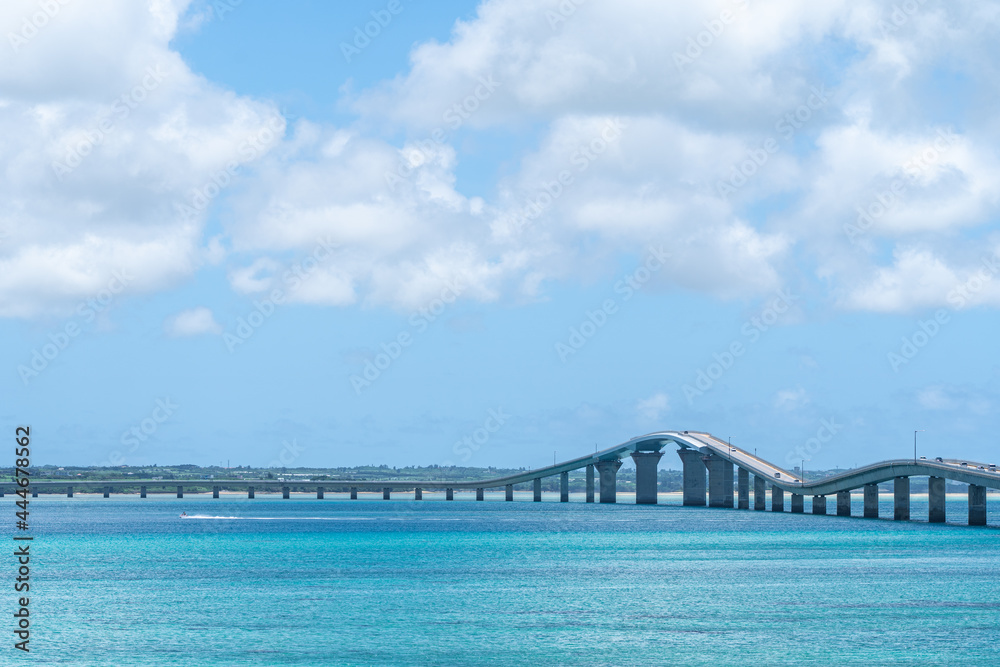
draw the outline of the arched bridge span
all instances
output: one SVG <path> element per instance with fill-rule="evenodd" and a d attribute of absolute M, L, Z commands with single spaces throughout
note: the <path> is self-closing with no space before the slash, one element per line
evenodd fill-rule
<path fill-rule="evenodd" d="M 314 483 L 318 499 L 324 497 L 324 487 L 349 488 L 353 499 L 359 491 L 381 491 L 387 500 L 394 489 L 413 489 L 415 499 L 422 499 L 423 490 L 445 490 L 447 500 L 453 500 L 455 490 L 475 490 L 477 500 L 483 500 L 486 489 L 504 488 L 506 500 L 513 500 L 513 486 L 532 482 L 535 502 L 542 500 L 541 479 L 560 475 L 560 501 L 569 501 L 569 472 L 586 468 L 586 502 L 616 503 L 616 476 L 625 456 L 633 458 L 636 468 L 636 504 L 657 504 L 657 466 L 666 449 L 674 445 L 683 465 L 683 505 L 751 509 L 751 490 L 754 510 L 766 510 L 769 492 L 771 511 L 784 511 L 784 494 L 791 494 L 791 513 L 804 513 L 804 497 L 811 496 L 813 514 L 827 514 L 827 496 L 836 496 L 836 514 L 851 515 L 851 491 L 864 489 L 864 517 L 878 518 L 878 484 L 893 482 L 895 520 L 910 520 L 910 477 L 928 477 L 928 521 L 945 522 L 945 480 L 968 484 L 969 525 L 986 525 L 986 488 L 1000 489 L 1000 473 L 995 466 L 956 460 L 903 459 L 878 462 L 820 480 L 808 481 L 754 454 L 702 431 L 659 431 L 634 438 L 615 446 L 564 462 L 495 479 L 464 482 L 449 481 L 343 480 Z M 31 491 L 64 489 L 71 498 L 74 489 L 103 489 L 106 498 L 115 486 L 139 486 L 143 498 L 148 488 L 176 487 L 178 497 L 183 497 L 183 485 L 203 487 L 214 483 L 213 497 L 219 497 L 219 482 L 191 481 L 138 480 L 44 481 L 31 483 Z M 280 486 L 286 499 L 292 482 L 277 480 L 224 480 L 228 488 L 244 488 L 252 499 L 254 492 Z M 0 496 L 17 488 L 13 483 L 0 483 Z M 307 483 L 293 482 L 300 488 Z"/>

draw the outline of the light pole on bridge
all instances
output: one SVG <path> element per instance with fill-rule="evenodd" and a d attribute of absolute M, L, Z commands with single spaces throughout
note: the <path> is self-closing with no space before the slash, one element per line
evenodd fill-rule
<path fill-rule="evenodd" d="M 914 461 L 916 464 L 917 460 L 917 433 L 921 432 L 925 432 L 925 430 L 914 430 Z"/>

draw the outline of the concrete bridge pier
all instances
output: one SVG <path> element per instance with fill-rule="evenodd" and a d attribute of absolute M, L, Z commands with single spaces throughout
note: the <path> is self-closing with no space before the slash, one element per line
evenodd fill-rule
<path fill-rule="evenodd" d="M 910 521 L 910 481 L 908 477 L 896 477 L 893 482 L 894 488 L 894 521 Z"/>
<path fill-rule="evenodd" d="M 879 518 L 879 489 L 877 484 L 866 484 L 864 487 L 864 518 Z"/>
<path fill-rule="evenodd" d="M 969 515 L 968 524 L 971 526 L 983 526 L 987 525 L 987 490 L 985 486 L 975 485 L 970 484 L 968 488 L 968 507 Z"/>
<path fill-rule="evenodd" d="M 350 499 L 353 500 L 357 500 L 358 496 L 358 490 L 355 486 L 350 489 Z"/>
<path fill-rule="evenodd" d="M 601 461 L 595 464 L 599 475 L 600 483 L 600 503 L 616 503 L 616 480 L 617 472 L 623 464 L 621 460 L 616 459 L 608 461 Z"/>
<path fill-rule="evenodd" d="M 658 482 L 657 477 L 657 466 L 664 453 L 657 451 L 637 451 L 630 455 L 636 465 L 636 504 L 657 504 L 658 500 L 657 495 Z"/>
<path fill-rule="evenodd" d="M 177 486 L 176 497 L 179 498 L 183 498 L 183 487 L 179 485 Z"/>
<path fill-rule="evenodd" d="M 727 492 L 726 481 L 726 471 L 728 467 L 728 506 L 732 507 L 733 488 L 732 483 L 732 463 L 713 454 L 709 454 L 703 458 L 704 464 L 708 472 L 708 485 L 709 507 L 726 507 Z"/>
<path fill-rule="evenodd" d="M 588 464 L 586 467 L 586 503 L 594 503 L 595 497 L 595 469 L 593 464 Z"/>
<path fill-rule="evenodd" d="M 827 515 L 827 509 L 826 496 L 813 496 L 812 503 L 812 513 L 815 515 Z"/>
<path fill-rule="evenodd" d="M 147 496 L 147 491 L 146 486 L 141 486 L 140 489 L 140 498 L 146 498 Z M 70 487 L 70 494 L 72 494 L 72 487 Z"/>
<path fill-rule="evenodd" d="M 104 498 L 109 498 L 111 490 L 111 487 L 105 487 L 104 494 Z"/>
<path fill-rule="evenodd" d="M 766 508 L 766 482 L 765 478 L 755 475 L 754 478 L 754 511 L 764 511 Z"/>
<path fill-rule="evenodd" d="M 453 501 L 454 499 L 454 493 L 452 488 L 446 488 L 446 500 L 449 501 Z"/>
<path fill-rule="evenodd" d="M 944 523 L 946 520 L 946 484 L 944 478 L 931 476 L 928 480 L 928 500 L 929 504 L 928 523 Z"/>
<path fill-rule="evenodd" d="M 71 486 L 67 488 L 67 497 L 72 499 L 73 495 L 73 487 Z"/>
<path fill-rule="evenodd" d="M 542 483 L 541 478 L 535 478 L 533 481 L 533 502 L 542 502 Z"/>
<path fill-rule="evenodd" d="M 218 499 L 219 497 L 220 487 L 218 486 L 213 486 L 213 499 Z"/>
<path fill-rule="evenodd" d="M 513 501 L 513 485 L 508 483 L 505 487 L 505 501 Z"/>
<path fill-rule="evenodd" d="M 37 498 L 38 496 L 38 492 L 37 487 L 33 487 L 32 490 L 32 497 Z"/>
<path fill-rule="evenodd" d="M 776 486 L 772 485 L 771 491 L 772 503 L 771 511 L 775 512 L 784 512 L 784 490 Z"/>
<path fill-rule="evenodd" d="M 749 509 L 749 471 L 739 466 L 737 475 L 738 501 L 738 509 L 746 510 Z"/>
<path fill-rule="evenodd" d="M 476 501 L 483 501 L 484 499 L 484 489 L 482 488 L 477 488 L 476 491 Z"/>
<path fill-rule="evenodd" d="M 804 513 L 804 496 L 801 494 L 797 494 L 793 493 L 791 496 L 791 513 Z"/>
<path fill-rule="evenodd" d="M 248 488 L 248 499 L 253 499 L 255 498 L 255 494 L 254 487 L 250 486 Z"/>
<path fill-rule="evenodd" d="M 325 491 L 324 487 L 318 486 L 316 492 L 316 497 L 321 500 L 324 499 L 325 495 Z"/>
<path fill-rule="evenodd" d="M 284 486 L 281 488 L 282 494 L 282 498 L 285 499 L 289 499 L 290 497 L 290 489 L 288 486 Z"/>
<path fill-rule="evenodd" d="M 569 502 L 569 472 L 562 472 L 560 476 L 560 502 Z"/>
<path fill-rule="evenodd" d="M 755 512 L 762 512 L 767 509 L 767 480 L 757 475 L 753 475 L 753 508 Z"/>
<path fill-rule="evenodd" d="M 841 491 L 837 493 L 837 516 L 844 516 L 851 517 L 851 491 Z"/>
<path fill-rule="evenodd" d="M 422 500 L 422 488 L 418 487 L 417 486 L 414 490 L 414 500 Z"/>
<path fill-rule="evenodd" d="M 705 498 L 707 489 L 706 480 L 706 467 L 700 453 L 691 449 L 679 449 L 677 453 L 683 463 L 683 506 L 706 506 Z"/>
<path fill-rule="evenodd" d="M 383 500 L 390 500 L 391 498 L 391 492 L 393 490 L 389 487 L 384 487 L 383 490 Z"/>
<path fill-rule="evenodd" d="M 723 507 L 730 508 L 734 508 L 734 468 L 733 463 L 726 461 L 723 466 Z"/>

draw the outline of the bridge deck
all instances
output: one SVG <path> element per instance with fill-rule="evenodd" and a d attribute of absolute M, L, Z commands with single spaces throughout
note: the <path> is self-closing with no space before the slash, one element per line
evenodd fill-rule
<path fill-rule="evenodd" d="M 606 461 L 621 459 L 637 451 L 657 451 L 672 443 L 683 449 L 690 449 L 727 460 L 787 492 L 804 495 L 829 495 L 891 480 L 897 477 L 932 476 L 1000 490 L 1000 471 L 990 471 L 986 465 L 957 460 L 892 460 L 875 463 L 821 480 L 805 481 L 798 476 L 743 449 L 730 444 L 707 433 L 690 431 L 663 431 L 640 436 L 616 446 L 561 463 L 504 477 L 475 481 L 424 480 L 335 480 L 311 481 L 262 479 L 256 480 L 154 480 L 146 479 L 124 480 L 58 480 L 32 481 L 31 487 L 40 490 L 52 490 L 70 487 L 79 490 L 145 486 L 152 489 L 174 489 L 178 487 L 203 487 L 224 486 L 231 489 L 253 489 L 261 491 L 301 486 L 335 488 L 351 487 L 363 491 L 378 491 L 386 488 L 438 490 L 449 489 L 491 489 L 520 484 L 580 469 Z M 0 482 L 0 490 L 8 494 L 19 487 L 14 482 Z"/>

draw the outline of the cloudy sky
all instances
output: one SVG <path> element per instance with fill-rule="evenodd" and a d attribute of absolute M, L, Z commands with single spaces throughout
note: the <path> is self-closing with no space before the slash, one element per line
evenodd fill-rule
<path fill-rule="evenodd" d="M 535 467 L 659 429 L 706 430 L 785 465 L 829 468 L 912 454 L 913 430 L 920 429 L 921 453 L 994 460 L 1000 371 L 995 345 L 1000 301 L 998 58 L 1000 2 L 731 0 L 701 3 L 576 0 L 269 2 L 258 0 L 8 0 L 0 9 L 5 44 L 0 49 L 0 307 L 5 423 L 34 427 L 37 463 L 355 465 L 456 464 Z"/>

